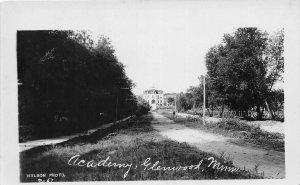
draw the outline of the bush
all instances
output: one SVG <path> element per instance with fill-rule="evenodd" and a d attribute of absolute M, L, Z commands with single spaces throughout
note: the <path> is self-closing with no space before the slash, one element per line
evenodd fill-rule
<path fill-rule="evenodd" d="M 139 117 L 144 114 L 148 113 L 151 109 L 151 107 L 145 100 L 140 97 L 138 97 L 138 101 L 137 105 L 136 116 Z"/>
<path fill-rule="evenodd" d="M 222 128 L 226 129 L 226 130 L 243 131 L 252 131 L 254 129 L 259 129 L 259 127 L 254 127 L 249 125 L 243 121 L 236 119 L 230 119 L 226 120 L 223 120 L 219 123 L 219 127 Z"/>

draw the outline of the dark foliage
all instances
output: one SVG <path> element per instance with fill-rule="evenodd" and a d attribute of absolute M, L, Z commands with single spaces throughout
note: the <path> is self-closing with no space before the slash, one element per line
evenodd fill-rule
<path fill-rule="evenodd" d="M 134 84 L 125 74 L 124 65 L 120 63 L 114 53 L 114 50 L 108 38 L 101 36 L 96 44 L 90 39 L 91 36 L 84 31 L 53 31 L 18 31 L 17 36 L 18 80 L 19 84 L 18 92 L 19 96 L 19 125 L 33 125 L 35 129 L 34 134 L 40 137 L 47 137 L 65 134 L 72 132 L 79 131 L 98 126 L 109 121 L 122 118 L 126 116 L 134 114 L 137 108 L 137 101 L 131 90 Z"/>
<path fill-rule="evenodd" d="M 222 98 L 224 103 L 232 110 L 239 111 L 247 111 L 252 109 L 256 109 L 258 119 L 262 119 L 264 109 L 267 108 L 272 118 L 274 118 L 273 113 L 274 109 L 272 105 L 280 99 L 276 99 L 272 94 L 273 87 L 276 81 L 282 80 L 283 66 L 283 30 L 280 31 L 272 37 L 268 37 L 268 34 L 263 32 L 256 28 L 239 28 L 232 34 L 225 34 L 222 43 L 210 49 L 206 56 L 206 64 L 208 71 L 208 78 L 212 79 L 211 84 L 216 93 Z M 281 98 L 281 103 L 283 103 L 283 99 Z"/>
<path fill-rule="evenodd" d="M 136 116 L 138 116 L 138 117 L 144 114 L 145 114 L 150 111 L 151 107 L 148 102 L 143 99 L 140 97 L 136 98 L 138 99 L 137 109 L 136 112 Z"/>

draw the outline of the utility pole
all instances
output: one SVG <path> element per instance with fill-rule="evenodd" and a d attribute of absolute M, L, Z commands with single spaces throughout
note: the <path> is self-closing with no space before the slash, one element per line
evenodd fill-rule
<path fill-rule="evenodd" d="M 117 94 L 117 95 L 116 99 L 117 97 L 116 102 L 116 109 L 115 122 L 116 123 L 118 119 L 118 101 L 119 91 L 122 90 L 130 90 L 130 88 L 122 88 L 122 87 L 118 89 Z"/>
<path fill-rule="evenodd" d="M 175 101 L 174 99 L 175 105 L 175 115 L 177 111 L 176 101 L 176 97 L 177 97 L 175 94 Z"/>
<path fill-rule="evenodd" d="M 205 108 L 205 101 L 206 103 L 205 96 L 205 75 L 203 75 L 203 125 L 205 125 L 205 111 L 206 113 Z"/>
<path fill-rule="evenodd" d="M 116 113 L 115 118 L 116 116 L 115 120 L 115 124 L 117 122 L 118 118 L 118 96 L 117 94 L 116 105 Z"/>

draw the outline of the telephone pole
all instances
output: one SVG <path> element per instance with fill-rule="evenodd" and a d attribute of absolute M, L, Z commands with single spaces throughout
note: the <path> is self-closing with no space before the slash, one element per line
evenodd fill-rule
<path fill-rule="evenodd" d="M 116 101 L 116 106 L 115 119 L 115 124 L 118 120 L 118 96 L 117 94 Z"/>
<path fill-rule="evenodd" d="M 203 75 L 203 125 L 205 125 L 205 111 L 206 113 L 205 108 L 205 101 L 206 103 L 205 96 L 205 75 Z"/>
<path fill-rule="evenodd" d="M 175 105 L 175 115 L 177 111 L 176 100 L 176 94 L 175 97 L 175 101 L 174 99 Z"/>
<path fill-rule="evenodd" d="M 119 91 L 122 90 L 130 90 L 130 88 L 126 87 L 122 88 L 124 87 L 119 87 L 117 91 L 116 102 L 115 118 L 115 124 L 118 120 L 118 110 L 119 96 Z"/>

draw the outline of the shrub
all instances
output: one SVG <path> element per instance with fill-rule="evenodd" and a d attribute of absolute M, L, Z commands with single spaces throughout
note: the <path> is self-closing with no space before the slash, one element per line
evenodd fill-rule
<path fill-rule="evenodd" d="M 145 100 L 140 97 L 138 97 L 138 101 L 137 105 L 136 116 L 138 117 L 149 112 L 151 108 L 151 107 Z"/>
<path fill-rule="evenodd" d="M 227 120 L 223 120 L 219 123 L 219 127 L 223 128 L 227 130 L 244 131 L 252 131 L 254 129 L 259 129 L 259 127 L 254 127 L 249 125 L 243 121 L 236 119 L 229 119 Z"/>

